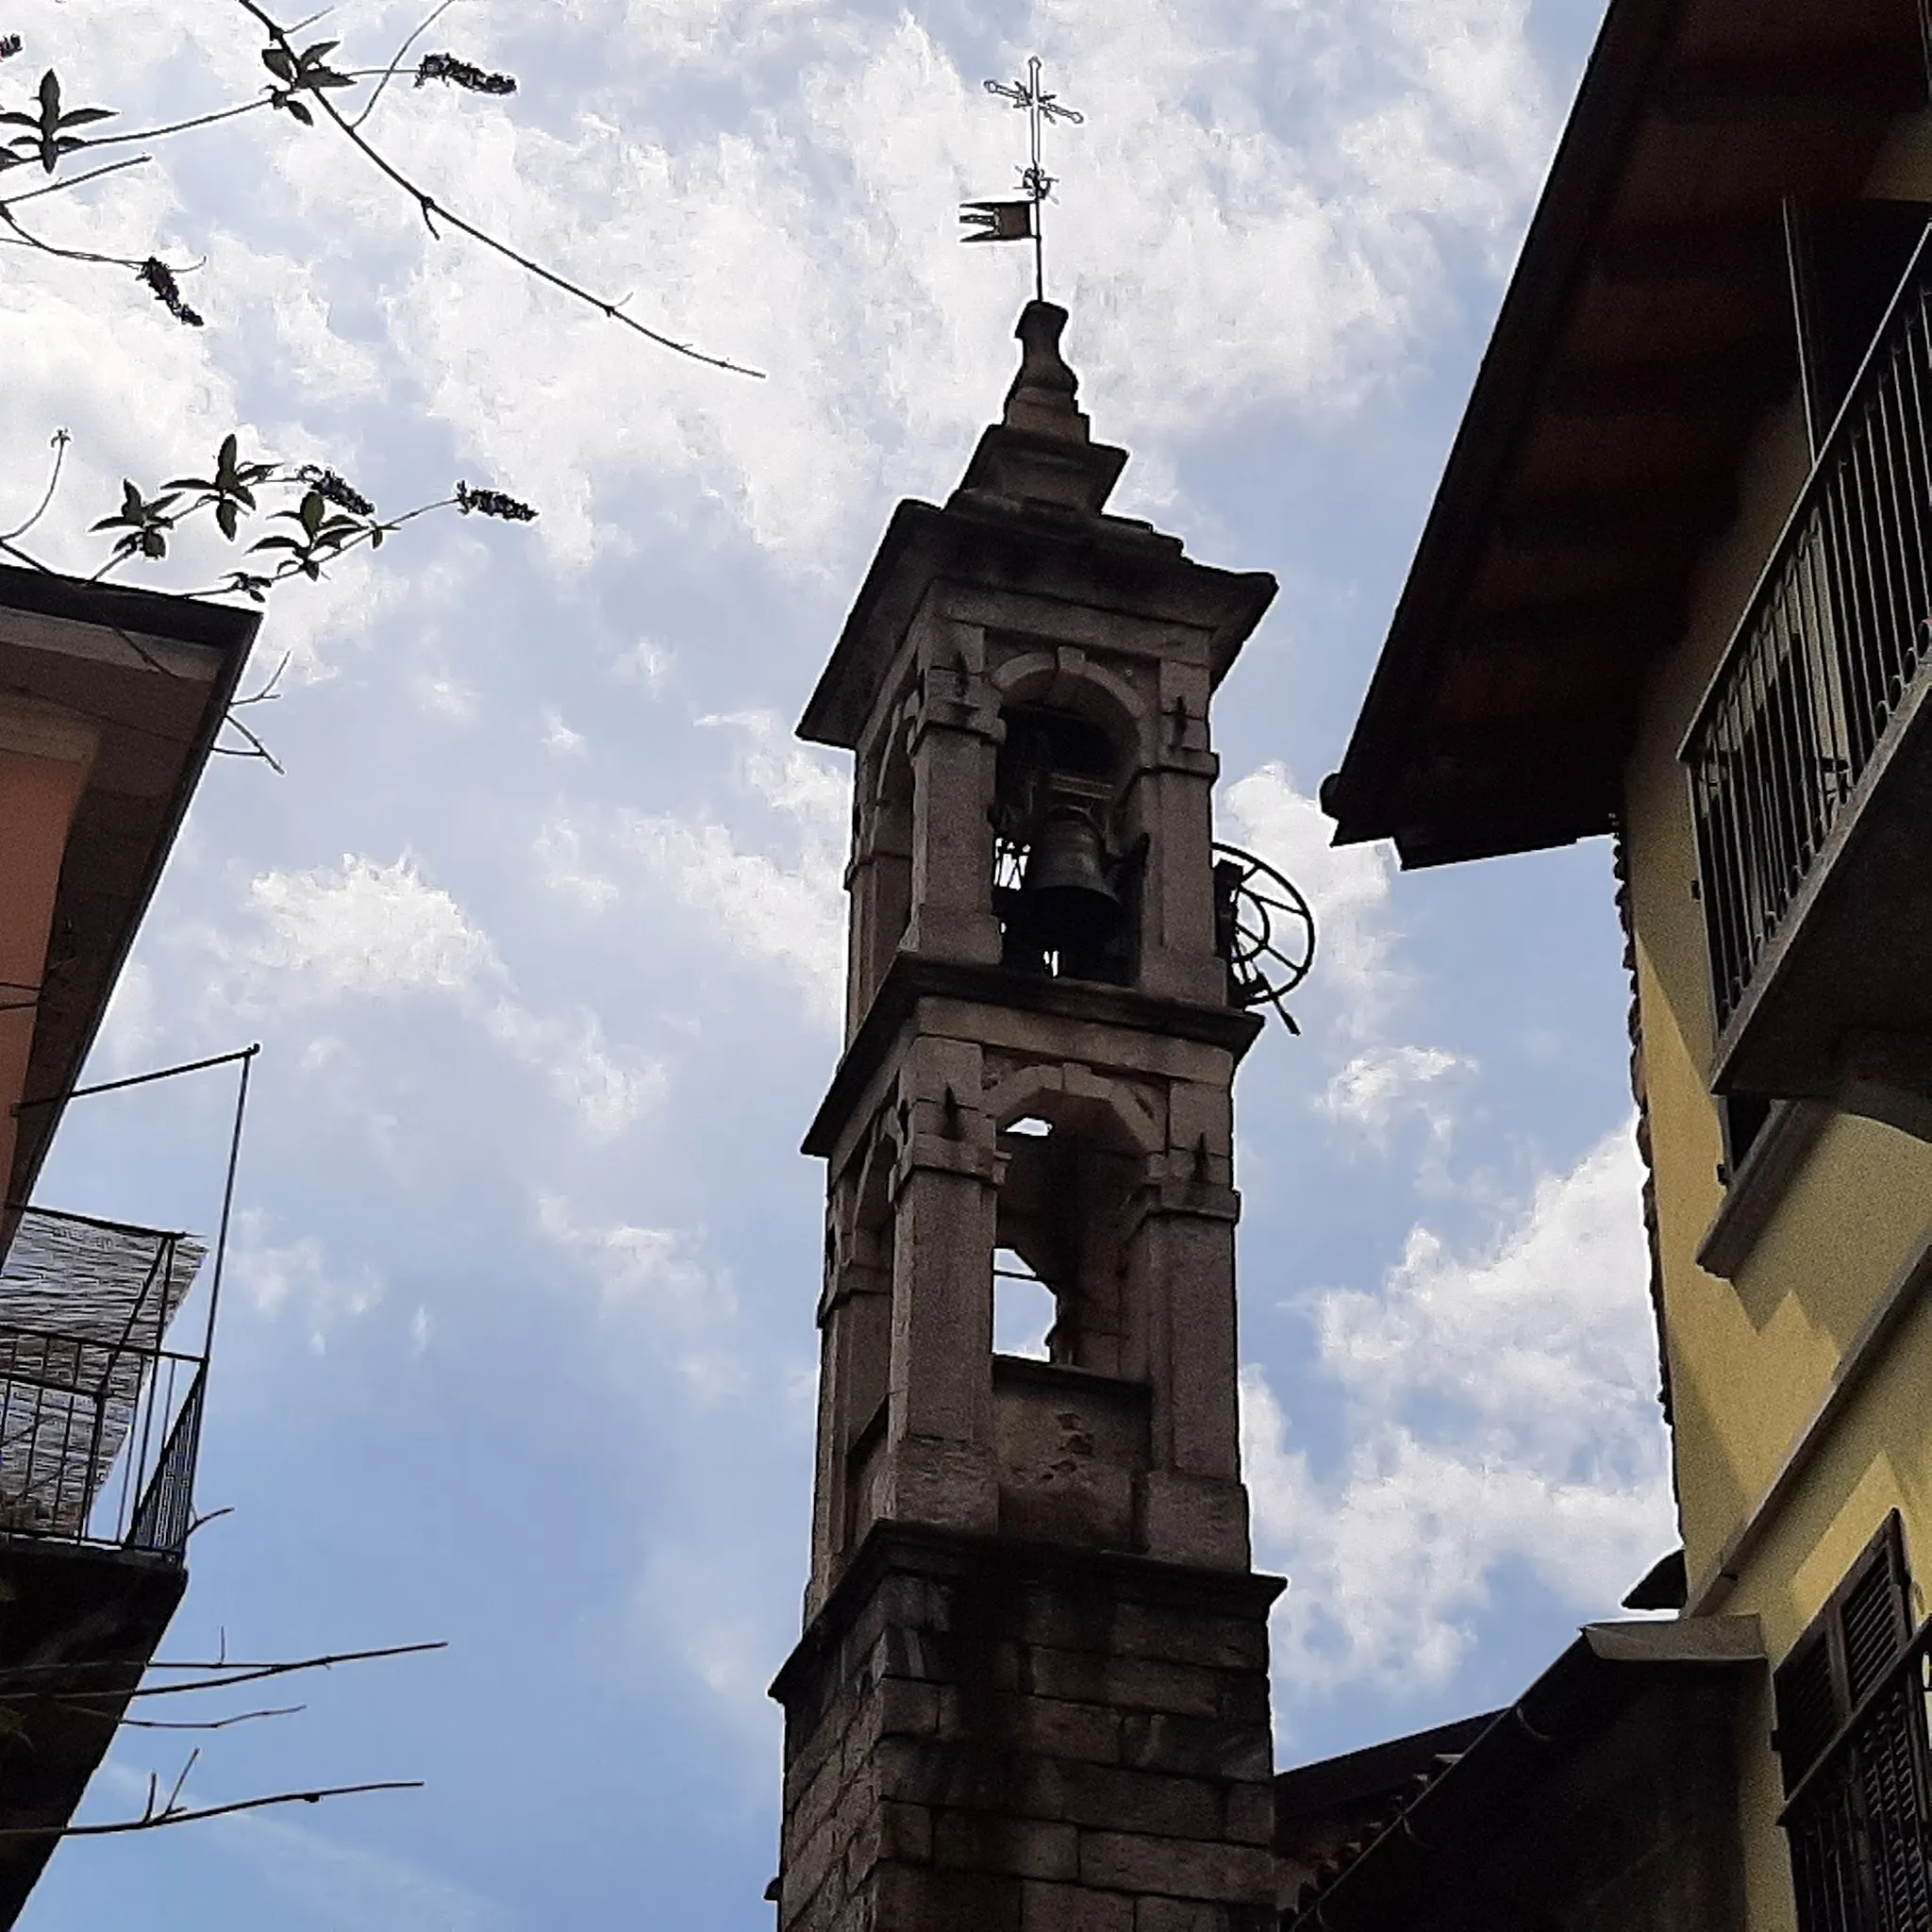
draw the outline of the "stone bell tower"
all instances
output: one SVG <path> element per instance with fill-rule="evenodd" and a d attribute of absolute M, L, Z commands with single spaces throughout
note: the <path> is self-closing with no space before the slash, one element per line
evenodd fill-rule
<path fill-rule="evenodd" d="M 1126 453 L 1092 441 L 1058 344 L 1066 312 L 1036 301 L 1021 316 L 1022 369 L 946 507 L 901 503 L 801 725 L 802 737 L 856 753 L 846 1047 L 805 1147 L 829 1163 L 815 1504 L 805 1634 L 774 1688 L 787 1713 L 779 1932 L 1260 1932 L 1274 1923 L 1266 1614 L 1280 1584 L 1253 1573 L 1238 1453 L 1231 1080 L 1260 1023 L 1234 1001 L 1211 852 L 1209 699 L 1275 592 L 1272 576 L 1207 568 L 1148 525 L 1103 512 Z M 995 1256 L 1014 1257 L 1053 1296 L 1046 1360 L 994 1353 Z"/>

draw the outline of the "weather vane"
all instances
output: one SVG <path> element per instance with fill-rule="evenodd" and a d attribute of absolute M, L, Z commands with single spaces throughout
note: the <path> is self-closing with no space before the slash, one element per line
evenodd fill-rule
<path fill-rule="evenodd" d="M 1076 125 L 1084 123 L 1084 115 L 1069 108 L 1041 87 L 1041 61 L 1036 57 L 1029 58 L 1026 78 L 1008 83 L 987 79 L 986 92 L 1003 97 L 1027 115 L 1029 123 L 1029 162 L 1019 174 L 1024 198 L 962 203 L 960 220 L 971 231 L 960 238 L 969 242 L 1031 240 L 1034 245 L 1037 299 L 1044 301 L 1042 208 L 1056 182 L 1045 171 L 1042 162 L 1042 128 L 1048 121 L 1061 120 Z"/>

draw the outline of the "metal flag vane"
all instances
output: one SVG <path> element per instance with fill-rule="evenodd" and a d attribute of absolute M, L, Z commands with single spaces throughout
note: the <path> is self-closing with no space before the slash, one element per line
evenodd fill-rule
<path fill-rule="evenodd" d="M 960 238 L 969 242 L 1031 240 L 1034 245 L 1037 299 L 1044 300 L 1042 209 L 1056 181 L 1045 170 L 1042 158 L 1042 134 L 1045 124 L 1055 120 L 1081 125 L 1085 117 L 1041 88 L 1041 61 L 1036 57 L 1029 58 L 1026 78 L 1009 83 L 988 79 L 984 84 L 987 92 L 999 96 L 1027 114 L 1029 125 L 1029 162 L 1020 173 L 1021 199 L 962 203 L 960 221 L 971 231 Z"/>

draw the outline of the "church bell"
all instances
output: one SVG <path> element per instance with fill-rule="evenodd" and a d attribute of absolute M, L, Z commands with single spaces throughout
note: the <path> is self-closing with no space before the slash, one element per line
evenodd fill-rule
<path fill-rule="evenodd" d="M 1048 951 L 1087 952 L 1102 947 L 1118 933 L 1125 909 L 1110 877 L 1112 870 L 1098 828 L 1088 811 L 1062 806 L 1050 811 L 1029 854 L 1021 881 L 1016 918 L 1032 942 Z"/>

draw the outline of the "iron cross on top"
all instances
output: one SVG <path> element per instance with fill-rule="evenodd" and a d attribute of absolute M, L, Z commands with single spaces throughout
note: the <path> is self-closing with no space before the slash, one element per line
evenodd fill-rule
<path fill-rule="evenodd" d="M 1029 59 L 1026 78 L 1008 83 L 990 79 L 983 83 L 988 92 L 1003 97 L 1027 115 L 1029 124 L 1029 163 L 1019 172 L 1024 199 L 978 201 L 962 204 L 960 221 L 972 231 L 961 237 L 966 242 L 1031 240 L 1034 245 L 1037 298 L 1044 300 L 1041 209 L 1056 182 L 1044 170 L 1042 159 L 1042 129 L 1047 121 L 1061 120 L 1078 125 L 1085 118 L 1041 88 L 1041 62 L 1036 56 Z"/>

